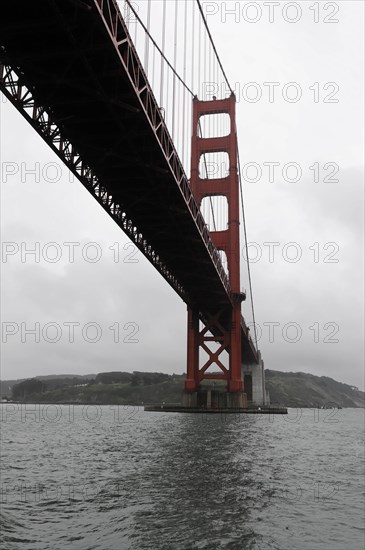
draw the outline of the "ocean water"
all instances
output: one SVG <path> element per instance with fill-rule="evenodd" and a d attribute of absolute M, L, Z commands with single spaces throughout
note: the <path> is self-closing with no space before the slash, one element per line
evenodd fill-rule
<path fill-rule="evenodd" d="M 137 407 L 27 405 L 3 404 L 1 408 L 1 550 L 190 550 L 194 549 L 267 550 L 354 550 L 364 549 L 364 410 L 356 409 L 330 410 L 290 409 L 288 416 L 204 415 L 145 412 Z"/>

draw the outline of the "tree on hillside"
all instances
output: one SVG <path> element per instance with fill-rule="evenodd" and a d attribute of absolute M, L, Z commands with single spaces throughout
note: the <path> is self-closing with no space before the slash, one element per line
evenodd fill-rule
<path fill-rule="evenodd" d="M 136 372 L 134 372 L 132 376 L 131 385 L 133 386 L 137 386 L 141 385 L 142 381 L 140 374 Z"/>
<path fill-rule="evenodd" d="M 97 374 L 95 381 L 98 384 L 115 384 L 119 383 L 120 384 L 127 383 L 131 382 L 132 378 L 132 374 L 130 373 L 115 371 L 117 372 L 106 372 Z"/>
<path fill-rule="evenodd" d="M 32 395 L 42 393 L 48 389 L 45 383 L 38 379 L 34 378 L 35 379 L 29 379 L 14 385 L 12 389 L 12 400 L 23 400 L 27 398 Z"/>

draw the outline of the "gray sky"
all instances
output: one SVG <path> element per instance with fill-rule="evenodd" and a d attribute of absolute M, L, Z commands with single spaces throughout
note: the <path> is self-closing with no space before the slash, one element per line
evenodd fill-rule
<path fill-rule="evenodd" d="M 241 160 L 245 176 L 244 194 L 250 249 L 256 318 L 261 336 L 259 343 L 267 368 L 309 372 L 363 387 L 363 3 L 359 1 L 331 2 L 326 12 L 321 1 L 317 13 L 309 8 L 317 3 L 301 1 L 294 7 L 283 1 L 275 10 L 272 24 L 269 20 L 269 9 L 261 2 L 240 2 L 236 15 L 226 13 L 236 2 L 203 2 L 224 67 L 237 95 L 237 119 Z M 1 101 L 2 241 L 12 255 L 2 256 L 2 334 L 1 379 L 16 378 L 55 373 L 90 373 L 113 370 L 147 370 L 184 373 L 186 357 L 186 307 L 159 275 L 139 253 L 135 254 L 126 237 L 48 148 L 8 102 Z M 33 248 L 40 245 L 39 263 L 31 254 L 22 259 L 22 250 Z M 40 341 L 24 331 L 39 323 Z M 279 163 L 270 182 L 268 163 Z M 69 261 L 71 247 L 65 243 L 76 243 L 73 263 Z M 86 323 L 97 323 L 100 339 L 92 344 L 97 329 Z M 269 102 L 270 82 L 275 82 L 273 101 Z M 25 172 L 36 166 L 40 177 Z M 338 23 L 324 23 L 323 18 L 338 19 Z M 290 101 L 300 90 L 301 96 L 296 103 Z M 56 253 L 62 255 L 59 261 L 51 263 Z M 99 261 L 92 262 L 96 252 L 102 255 Z M 73 340 L 69 323 L 75 323 Z M 261 92 L 261 100 L 250 101 Z M 119 343 L 115 332 L 119 326 Z"/>

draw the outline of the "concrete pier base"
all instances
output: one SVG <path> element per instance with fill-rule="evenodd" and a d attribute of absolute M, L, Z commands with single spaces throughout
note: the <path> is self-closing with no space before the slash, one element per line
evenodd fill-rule
<path fill-rule="evenodd" d="M 197 399 L 197 392 L 188 392 L 184 391 L 183 396 L 182 403 L 184 407 L 189 408 L 196 408 L 198 400 Z"/>
<path fill-rule="evenodd" d="M 245 393 L 241 392 L 237 392 L 233 393 L 227 392 L 226 396 L 227 400 L 227 407 L 225 408 L 232 409 L 243 408 L 247 408 L 247 397 Z"/>
<path fill-rule="evenodd" d="M 145 405 L 145 410 L 152 412 L 170 412 L 193 413 L 220 413 L 259 414 L 287 414 L 287 407 L 274 407 L 270 406 L 269 394 L 266 390 L 265 383 L 265 377 L 264 364 L 259 351 L 259 363 L 245 364 L 242 365 L 242 375 L 244 383 L 244 392 L 228 392 L 226 387 L 222 385 L 202 385 L 197 392 L 183 391 L 182 404 Z"/>
<path fill-rule="evenodd" d="M 270 403 L 269 396 L 265 386 L 265 380 L 264 363 L 260 356 L 260 360 L 258 364 L 242 364 L 242 372 L 245 391 L 247 395 L 248 403 L 256 406 L 269 405 Z"/>
<path fill-rule="evenodd" d="M 205 387 L 196 392 L 188 392 L 184 391 L 182 403 L 185 408 L 218 409 L 238 409 L 247 407 L 247 397 L 245 393 L 241 392 L 229 392 L 225 389 L 217 389 L 213 387 Z"/>
<path fill-rule="evenodd" d="M 181 404 L 164 404 L 160 405 L 145 405 L 144 410 L 148 412 L 175 413 L 213 414 L 254 414 L 258 415 L 287 414 L 287 407 L 278 407 L 264 406 L 260 407 L 254 406 L 249 406 L 245 408 L 217 408 L 187 407 Z"/>

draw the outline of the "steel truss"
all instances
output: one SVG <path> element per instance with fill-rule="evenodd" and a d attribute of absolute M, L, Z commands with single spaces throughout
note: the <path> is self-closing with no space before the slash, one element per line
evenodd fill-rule
<path fill-rule="evenodd" d="M 100 15 L 106 27 L 133 86 L 148 120 L 173 174 L 176 182 L 184 198 L 191 215 L 195 222 L 219 276 L 229 296 L 230 296 L 230 282 L 223 266 L 218 252 L 211 239 L 210 234 L 191 189 L 183 167 L 159 107 L 149 83 L 121 13 L 115 0 L 93 0 L 99 9 Z"/>
<path fill-rule="evenodd" d="M 118 203 L 89 165 L 85 161 L 62 130 L 50 108 L 46 108 L 38 102 L 20 67 L 14 66 L 3 47 L 0 51 L 0 89 L 9 100 L 106 211 L 185 302 L 189 304 L 189 296 L 178 279 L 168 268 L 164 261 L 125 212 L 122 205 Z M 133 86 L 142 108 L 154 133 L 195 224 L 228 297 L 232 301 L 229 279 L 224 269 L 218 251 L 214 245 L 192 191 L 177 152 L 132 41 L 125 23 L 115 0 L 83 0 L 84 9 L 97 9 L 110 37 L 125 71 Z"/>

